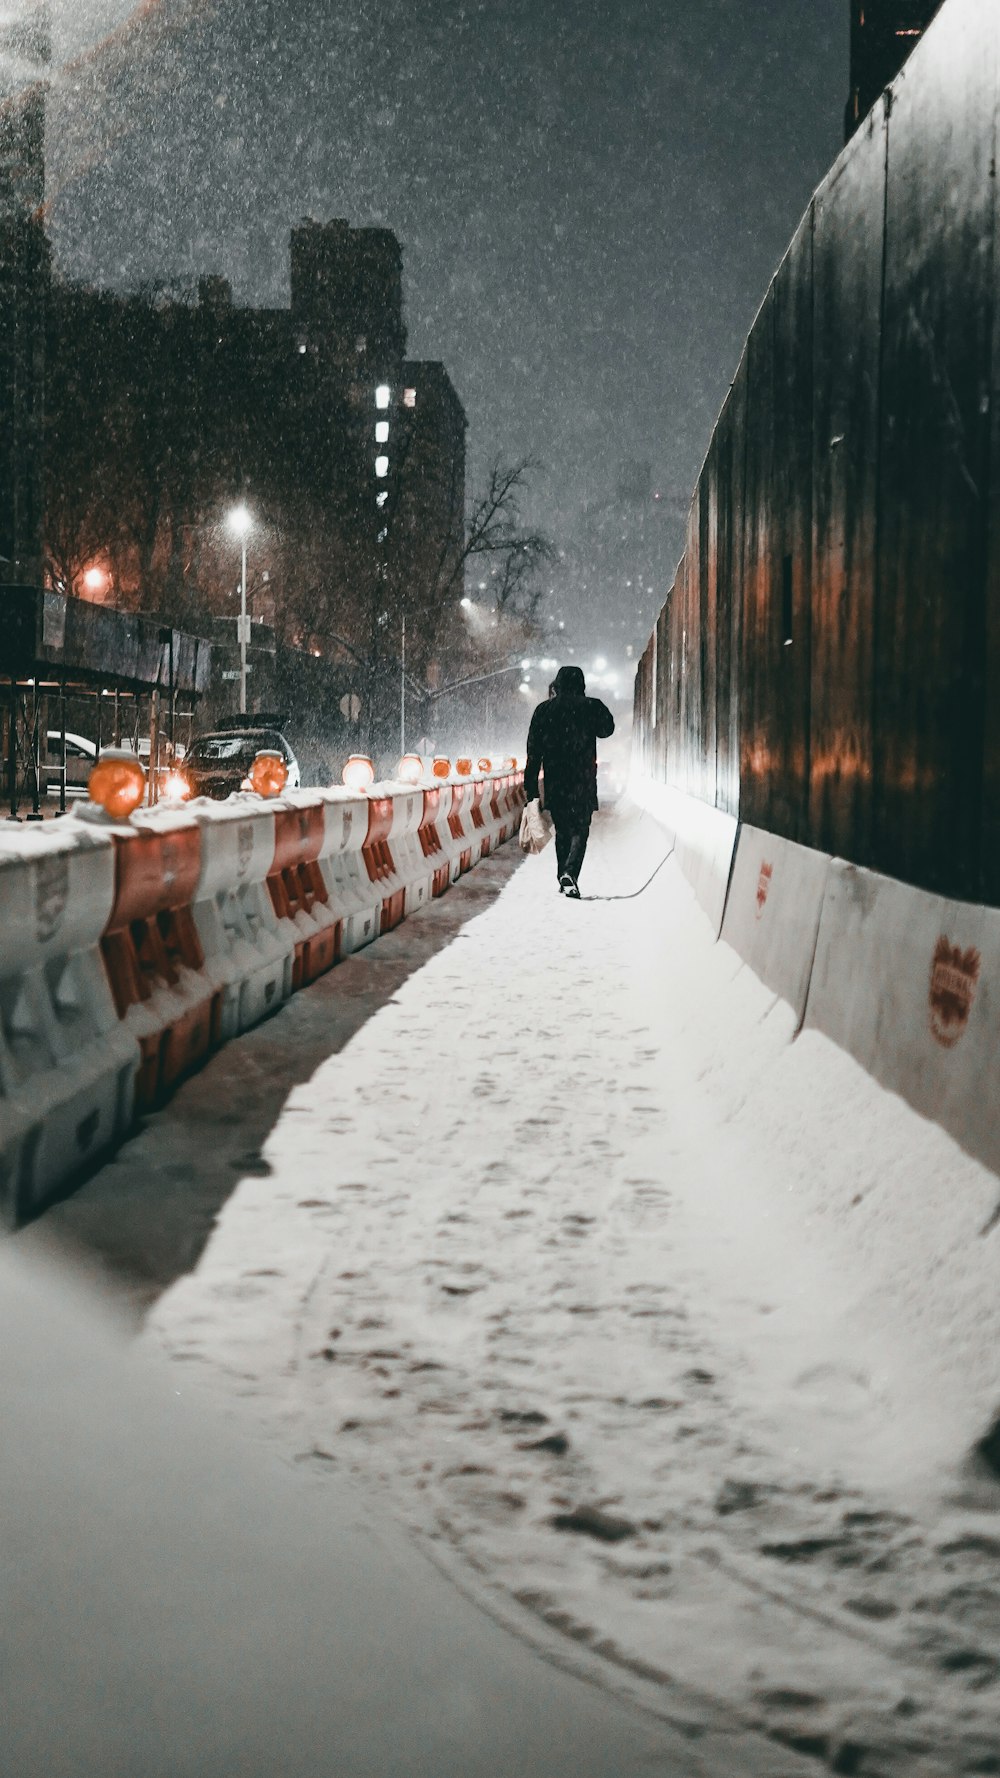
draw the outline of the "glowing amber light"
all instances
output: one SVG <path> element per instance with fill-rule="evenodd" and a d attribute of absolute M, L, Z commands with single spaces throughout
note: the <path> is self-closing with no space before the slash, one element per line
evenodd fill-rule
<path fill-rule="evenodd" d="M 345 787 L 362 793 L 374 782 L 375 772 L 372 760 L 368 756 L 351 755 L 343 769 L 342 778 Z"/>
<path fill-rule="evenodd" d="M 103 752 L 89 775 L 88 791 L 91 802 L 103 808 L 108 814 L 117 819 L 126 819 L 143 802 L 146 792 L 146 780 L 144 768 L 136 756 L 123 749 Z"/>
<path fill-rule="evenodd" d="M 423 762 L 420 756 L 416 754 L 405 754 L 400 760 L 397 769 L 397 777 L 398 781 L 409 784 L 417 784 L 423 776 Z"/>
<path fill-rule="evenodd" d="M 517 768 L 517 763 L 515 757 L 508 757 L 504 762 L 504 769 L 508 771 L 515 771 Z"/>
<path fill-rule="evenodd" d="M 492 771 L 492 762 L 489 758 L 483 757 L 478 760 L 478 770 L 482 773 L 488 773 Z"/>
<path fill-rule="evenodd" d="M 459 758 L 456 763 L 456 771 L 459 776 L 467 776 L 471 774 L 472 770 L 472 761 L 468 758 Z"/>
<path fill-rule="evenodd" d="M 251 787 L 261 797 L 268 798 L 280 795 L 287 783 L 288 773 L 287 763 L 282 755 L 275 751 L 262 750 L 256 754 L 248 775 Z"/>
<path fill-rule="evenodd" d="M 440 779 L 446 779 L 450 776 L 451 766 L 450 759 L 440 756 L 434 758 L 432 769 L 434 777 Z"/>
<path fill-rule="evenodd" d="M 179 802 L 189 799 L 192 794 L 191 785 L 181 772 L 174 770 L 167 775 L 161 791 L 161 796 L 164 801 L 173 802 Z"/>

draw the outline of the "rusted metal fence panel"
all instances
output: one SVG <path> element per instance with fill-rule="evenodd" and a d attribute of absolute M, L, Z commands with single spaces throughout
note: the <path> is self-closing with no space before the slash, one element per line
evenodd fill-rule
<path fill-rule="evenodd" d="M 936 26 L 821 187 L 766 296 L 710 448 L 689 517 L 686 553 L 656 630 L 656 745 L 643 744 L 647 770 L 754 825 L 948 895 L 1000 902 L 1000 402 L 1000 248 L 997 189 L 1000 34 L 988 0 L 950 0 Z"/>
<path fill-rule="evenodd" d="M 814 203 L 814 403 L 810 838 L 818 848 L 869 864 L 872 857 L 872 758 L 880 343 L 886 154 L 887 150 L 885 103 L 880 102 L 842 157 Z"/>

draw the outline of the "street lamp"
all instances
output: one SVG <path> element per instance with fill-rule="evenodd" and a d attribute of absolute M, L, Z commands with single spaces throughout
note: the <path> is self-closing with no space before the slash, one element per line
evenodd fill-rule
<path fill-rule="evenodd" d="M 237 633 L 240 650 L 240 673 L 239 708 L 240 714 L 246 714 L 247 648 L 250 637 L 250 626 L 246 600 L 247 572 L 247 538 L 253 527 L 253 520 L 249 508 L 242 503 L 230 511 L 227 522 L 230 530 L 241 540 L 240 613 L 237 624 Z"/>

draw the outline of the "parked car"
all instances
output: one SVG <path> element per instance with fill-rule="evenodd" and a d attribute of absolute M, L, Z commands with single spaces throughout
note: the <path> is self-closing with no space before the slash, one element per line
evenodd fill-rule
<path fill-rule="evenodd" d="M 96 744 L 85 736 L 66 731 L 66 798 L 77 798 L 86 795 L 89 777 L 97 758 Z M 61 764 L 61 731 L 49 729 L 46 733 L 46 748 L 42 764 L 45 787 L 49 796 L 57 797 L 60 792 Z"/>
<path fill-rule="evenodd" d="M 243 787 L 254 758 L 261 751 L 281 752 L 288 769 L 287 789 L 298 789 L 301 785 L 301 774 L 297 759 L 284 735 L 275 728 L 235 728 L 217 729 L 193 739 L 182 763 L 177 766 L 173 775 L 187 785 L 189 795 L 210 797 L 220 801 Z"/>

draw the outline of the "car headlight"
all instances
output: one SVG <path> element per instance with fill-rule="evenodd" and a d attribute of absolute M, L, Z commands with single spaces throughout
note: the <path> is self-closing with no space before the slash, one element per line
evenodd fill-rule
<path fill-rule="evenodd" d="M 169 801 L 180 801 L 187 800 L 192 794 L 192 786 L 184 774 L 178 771 L 173 770 L 168 772 L 163 785 L 162 792 L 163 799 Z"/>

